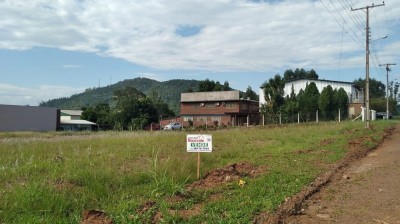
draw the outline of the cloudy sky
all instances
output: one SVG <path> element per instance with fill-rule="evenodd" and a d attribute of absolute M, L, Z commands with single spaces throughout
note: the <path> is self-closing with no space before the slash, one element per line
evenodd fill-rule
<path fill-rule="evenodd" d="M 383 1 L 367 0 L 200 0 L 32 0 L 0 0 L 0 104 L 36 105 L 40 102 L 81 92 L 88 88 L 104 86 L 135 77 L 146 77 L 161 81 L 173 79 L 186 79 L 228 81 L 234 89 L 245 90 L 249 85 L 256 92 L 261 84 L 278 73 L 282 74 L 287 69 L 303 68 L 316 70 L 321 79 L 349 81 L 365 76 L 365 28 L 366 14 L 364 10 L 352 11 L 350 10 L 379 4 Z M 390 74 L 390 79 L 400 78 L 400 16 L 400 0 L 385 0 L 385 6 L 370 9 L 371 45 L 371 56 L 370 77 L 386 82 L 386 70 L 378 64 L 397 63 Z"/>

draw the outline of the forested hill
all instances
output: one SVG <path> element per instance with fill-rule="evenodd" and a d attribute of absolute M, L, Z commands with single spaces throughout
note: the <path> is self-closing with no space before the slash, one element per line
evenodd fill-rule
<path fill-rule="evenodd" d="M 55 99 L 40 103 L 40 106 L 56 107 L 62 109 L 80 109 L 85 106 L 94 106 L 100 103 L 107 103 L 112 106 L 114 102 L 112 101 L 113 94 L 115 90 L 123 89 L 127 86 L 133 87 L 147 95 L 154 92 L 160 96 L 164 102 L 168 104 L 171 110 L 172 110 L 177 114 L 179 114 L 180 93 L 187 92 L 188 88 L 197 91 L 200 81 L 196 80 L 172 80 L 161 82 L 146 78 L 136 78 L 134 79 L 128 79 L 109 86 L 97 88 L 90 88 L 85 90 L 85 92 L 79 94 L 75 94 L 69 97 L 66 97 Z"/>

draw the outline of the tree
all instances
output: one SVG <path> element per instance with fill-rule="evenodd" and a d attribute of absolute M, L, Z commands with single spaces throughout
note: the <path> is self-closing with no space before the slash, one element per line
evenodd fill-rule
<path fill-rule="evenodd" d="M 295 78 L 305 78 L 306 76 L 306 72 L 302 67 L 301 69 L 297 68 L 294 72 L 295 76 Z"/>
<path fill-rule="evenodd" d="M 137 129 L 139 123 L 141 129 L 143 126 L 152 122 L 157 122 L 158 118 L 157 110 L 154 106 L 151 100 L 142 93 L 134 88 L 129 86 L 124 89 L 115 91 L 114 94 L 114 98 L 116 101 L 116 106 L 114 114 L 114 126 L 120 128 L 124 128 Z"/>
<path fill-rule="evenodd" d="M 265 99 L 266 103 L 262 109 L 262 111 L 267 117 L 267 118 L 273 122 L 275 122 L 275 118 L 281 107 L 284 103 L 284 88 L 285 84 L 282 78 L 279 74 L 275 74 L 274 78 L 269 79 L 269 81 L 263 84 L 264 90 Z"/>
<path fill-rule="evenodd" d="M 332 119 L 333 115 L 334 105 L 334 92 L 331 86 L 329 84 L 327 87 L 323 88 L 323 89 L 318 100 L 318 106 L 324 118 L 324 120 L 328 120 Z"/>
<path fill-rule="evenodd" d="M 387 106 L 387 99 L 384 97 L 380 97 L 382 98 L 375 98 L 371 99 L 370 104 L 370 108 L 378 112 L 386 112 Z M 396 100 L 389 98 L 389 112 L 392 113 L 396 113 L 397 111 L 397 106 L 396 108 L 397 103 Z"/>
<path fill-rule="evenodd" d="M 106 103 L 100 103 L 94 106 L 84 107 L 82 109 L 82 113 L 81 118 L 85 120 L 87 120 L 93 122 L 102 127 L 105 128 L 112 126 L 111 114 L 111 110 L 110 106 Z"/>
<path fill-rule="evenodd" d="M 283 112 L 286 114 L 287 118 L 288 121 L 293 122 L 295 121 L 295 118 L 297 114 L 299 111 L 299 105 L 297 97 L 294 91 L 294 87 L 292 84 L 291 90 L 291 94 L 286 97 L 283 108 Z"/>
<path fill-rule="evenodd" d="M 213 91 L 222 91 L 223 90 L 222 86 L 223 87 L 220 83 L 221 82 L 217 81 L 214 86 Z"/>
<path fill-rule="evenodd" d="M 295 75 L 292 69 L 289 69 L 285 71 L 284 74 L 284 78 L 283 78 L 285 82 L 287 82 L 295 79 Z"/>
<path fill-rule="evenodd" d="M 389 94 L 389 98 L 393 99 L 397 101 L 399 101 L 400 96 L 399 91 L 400 84 L 397 82 L 392 81 L 388 83 L 390 84 L 388 86 Z"/>
<path fill-rule="evenodd" d="M 199 86 L 199 92 L 203 92 L 220 91 L 227 91 L 232 90 L 229 86 L 229 84 L 226 80 L 222 86 L 218 80 L 217 82 L 206 79 L 207 80 L 200 81 Z"/>
<path fill-rule="evenodd" d="M 233 89 L 229 87 L 229 82 L 227 81 L 225 81 L 223 85 L 223 91 L 228 91 Z"/>
<path fill-rule="evenodd" d="M 338 110 L 340 109 L 340 113 L 341 117 L 346 117 L 348 114 L 348 105 L 349 99 L 347 94 L 345 90 L 341 87 L 339 90 L 335 90 L 334 95 L 335 109 Z"/>
<path fill-rule="evenodd" d="M 176 115 L 162 99 L 160 95 L 154 89 L 148 94 L 148 98 L 150 99 L 157 111 L 157 115 L 160 117 L 172 117 Z"/>
<path fill-rule="evenodd" d="M 289 69 L 284 72 L 284 78 L 283 78 L 285 82 L 291 81 L 295 79 L 305 78 L 310 79 L 316 79 L 316 81 L 319 77 L 315 70 L 313 69 L 309 70 L 311 71 L 306 71 L 306 70 L 302 68 L 303 69 L 296 68 L 294 72 L 292 69 Z"/>
<path fill-rule="evenodd" d="M 306 78 L 311 79 L 316 79 L 316 81 L 319 77 L 315 70 L 314 69 L 310 69 L 312 70 L 306 72 Z"/>
<path fill-rule="evenodd" d="M 250 86 L 248 86 L 245 93 L 244 93 L 242 97 L 246 99 L 254 100 L 257 101 L 259 100 L 259 96 L 254 92 Z"/>
<path fill-rule="evenodd" d="M 300 112 L 305 116 L 306 120 L 306 121 L 310 121 L 311 119 L 315 119 L 315 114 L 318 109 L 318 103 L 319 95 L 320 95 L 317 87 L 315 83 L 313 82 L 312 82 L 308 84 L 307 85 L 304 91 L 305 92 L 300 95 L 299 96 L 299 102 Z"/>
<path fill-rule="evenodd" d="M 385 85 L 380 81 L 375 80 L 377 79 L 371 78 L 369 82 L 369 94 L 371 99 L 376 98 L 384 97 L 386 96 L 385 91 Z M 365 79 L 363 79 L 359 78 L 358 80 L 354 80 L 354 83 L 358 86 L 364 89 L 364 94 L 365 92 Z"/>

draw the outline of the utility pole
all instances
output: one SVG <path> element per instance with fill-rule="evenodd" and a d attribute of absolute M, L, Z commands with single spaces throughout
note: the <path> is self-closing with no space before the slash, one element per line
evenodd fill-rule
<path fill-rule="evenodd" d="M 387 77 L 386 93 L 386 118 L 388 121 L 389 117 L 389 95 L 388 88 L 389 88 L 388 84 L 388 82 L 389 84 L 388 79 L 389 81 L 388 76 L 390 70 L 391 72 L 390 65 L 397 65 L 394 63 L 388 63 L 386 64 L 379 64 L 379 66 L 386 66 L 387 75 L 386 79 Z"/>
<path fill-rule="evenodd" d="M 366 81 L 365 88 L 366 94 L 365 98 L 366 106 L 366 112 L 365 127 L 366 129 L 370 129 L 370 104 L 369 99 L 370 101 L 369 80 L 369 54 L 370 56 L 369 47 L 369 32 L 370 34 L 369 27 L 369 9 L 376 7 L 385 6 L 384 1 L 382 4 L 376 5 L 372 4 L 371 6 L 361 7 L 363 8 L 357 8 L 355 9 L 351 8 L 351 11 L 363 10 L 364 11 L 365 9 L 366 15 Z"/>

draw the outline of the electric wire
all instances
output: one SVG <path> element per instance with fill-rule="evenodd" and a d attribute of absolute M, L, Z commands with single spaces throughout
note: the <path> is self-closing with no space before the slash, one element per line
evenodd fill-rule
<path fill-rule="evenodd" d="M 356 33 L 347 22 L 343 19 L 343 24 L 340 23 L 338 19 L 325 3 L 324 4 L 323 0 L 320 0 L 320 1 L 322 4 L 331 15 L 339 26 L 343 29 L 347 31 L 348 30 L 354 35 L 350 35 L 350 36 L 353 40 L 353 41 L 357 42 L 361 44 L 362 47 L 363 43 L 360 39 L 358 35 Z"/>
<path fill-rule="evenodd" d="M 356 15 L 360 15 L 357 13 L 351 13 L 350 9 L 353 7 L 350 5 L 346 5 L 343 0 L 339 0 L 338 2 L 340 3 L 343 9 L 343 11 L 345 11 L 349 17 L 353 22 L 356 26 L 361 32 L 362 34 L 364 27 L 364 21 L 359 17 L 354 16 Z"/>
<path fill-rule="evenodd" d="M 350 10 L 347 10 L 348 7 L 350 9 L 361 1 L 345 0 L 341 0 L 335 1 L 329 0 L 330 4 L 334 10 L 330 10 L 326 3 L 322 0 L 320 1 L 331 15 L 339 26 L 342 27 L 342 32 L 341 47 L 339 63 L 339 71 L 341 68 L 341 64 L 343 37 L 343 32 L 348 30 L 354 35 L 351 35 L 352 39 L 364 45 L 363 41 L 360 40 L 359 35 L 367 35 L 364 33 L 365 27 L 365 19 L 363 19 L 359 13 L 350 13 Z M 382 71 L 379 69 L 379 60 L 380 62 L 378 51 L 374 43 L 370 44 L 371 48 L 369 53 L 374 69 L 378 73 L 376 74 L 382 75 Z M 373 23 L 378 27 L 378 20 L 376 14 L 374 14 L 375 21 Z M 349 24 L 345 18 L 345 17 L 349 18 L 352 23 L 352 25 Z M 385 10 L 386 22 L 387 20 L 386 6 Z M 347 14 L 342 14 L 341 10 L 345 11 Z M 343 21 L 343 24 L 340 23 L 339 20 Z M 355 28 L 359 31 L 355 31 L 354 29 Z M 378 34 L 380 33 L 378 28 Z M 359 32 L 362 34 L 357 34 Z M 373 6 L 372 0 L 371 1 Z M 334 4 L 337 3 L 337 5 Z"/>

